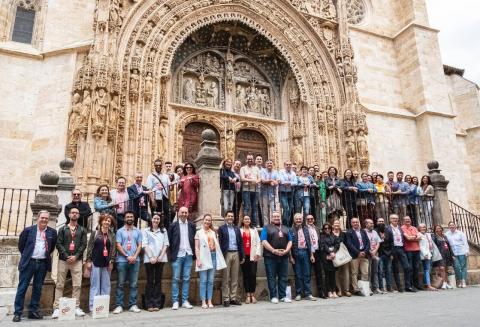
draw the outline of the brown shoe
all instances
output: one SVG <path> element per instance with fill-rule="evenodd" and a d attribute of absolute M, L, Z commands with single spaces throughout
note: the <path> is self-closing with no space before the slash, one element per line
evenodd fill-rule
<path fill-rule="evenodd" d="M 346 291 L 344 293 L 345 296 L 350 297 L 351 297 L 352 294 L 350 292 Z"/>

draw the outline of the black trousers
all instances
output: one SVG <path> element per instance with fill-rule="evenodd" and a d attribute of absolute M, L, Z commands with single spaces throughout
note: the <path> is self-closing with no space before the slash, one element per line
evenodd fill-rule
<path fill-rule="evenodd" d="M 234 214 L 234 224 L 237 225 L 239 224 L 240 211 L 243 199 L 242 193 L 241 191 L 235 193 L 233 208 Z"/>
<path fill-rule="evenodd" d="M 145 264 L 147 279 L 145 290 L 145 300 L 147 308 L 160 308 L 161 290 L 161 281 L 164 263 L 157 263 L 153 264 L 147 263 Z"/>
<path fill-rule="evenodd" d="M 254 293 L 256 288 L 257 261 L 251 261 L 249 255 L 247 255 L 246 254 L 244 263 L 241 266 L 243 277 L 244 288 L 246 293 Z"/>
<path fill-rule="evenodd" d="M 154 212 L 161 212 L 163 215 L 163 219 L 164 227 L 167 229 L 172 220 L 171 214 L 171 210 L 170 206 L 169 199 L 165 197 L 164 196 L 162 200 L 155 200 L 156 204 L 156 208 L 152 208 L 152 217 Z"/>
<path fill-rule="evenodd" d="M 322 262 L 321 256 L 321 252 L 318 250 L 314 252 L 315 262 L 311 265 L 313 265 L 316 279 L 316 282 L 318 294 L 319 297 L 325 297 L 328 295 L 325 286 L 325 278 L 324 274 L 325 274 L 324 268 Z"/>
<path fill-rule="evenodd" d="M 335 269 L 330 269 L 328 268 L 324 270 L 325 272 L 325 280 L 326 288 L 327 292 L 335 292 L 336 290 L 336 286 Z"/>

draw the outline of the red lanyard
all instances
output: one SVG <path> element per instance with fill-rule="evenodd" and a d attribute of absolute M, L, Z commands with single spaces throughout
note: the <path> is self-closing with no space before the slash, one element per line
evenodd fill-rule
<path fill-rule="evenodd" d="M 132 247 L 131 242 L 131 231 L 130 233 L 127 229 L 127 251 L 130 251 Z"/>
<path fill-rule="evenodd" d="M 75 244 L 74 242 L 77 229 L 76 227 L 72 232 L 72 228 L 71 230 L 69 225 L 69 227 L 71 235 L 71 242 L 69 248 L 69 249 L 72 253 L 75 249 Z"/>
<path fill-rule="evenodd" d="M 108 256 L 107 243 L 107 234 L 103 234 L 102 232 L 103 238 L 104 247 L 103 252 L 103 256 L 106 257 Z"/>

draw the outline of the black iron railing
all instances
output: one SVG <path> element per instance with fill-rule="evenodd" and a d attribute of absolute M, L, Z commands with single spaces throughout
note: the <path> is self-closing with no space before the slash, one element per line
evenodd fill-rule
<path fill-rule="evenodd" d="M 476 215 L 457 204 L 455 202 L 449 201 L 450 206 L 450 210 L 452 215 L 453 220 L 460 230 L 464 232 L 469 242 L 476 246 L 480 249 L 480 216 Z"/>
<path fill-rule="evenodd" d="M 33 224 L 33 215 L 29 204 L 34 201 L 37 190 L 33 189 L 5 188 L 0 188 L 0 236 L 14 236 L 19 235 L 24 228 Z"/>

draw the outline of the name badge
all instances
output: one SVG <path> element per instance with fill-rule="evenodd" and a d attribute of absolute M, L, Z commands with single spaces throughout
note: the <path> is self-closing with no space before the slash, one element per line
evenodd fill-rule
<path fill-rule="evenodd" d="M 75 246 L 74 242 L 71 242 L 69 246 L 69 250 L 72 251 L 74 251 L 75 247 Z"/>
<path fill-rule="evenodd" d="M 131 242 L 128 242 L 127 245 L 127 250 L 130 251 L 132 247 L 132 246 Z"/>
<path fill-rule="evenodd" d="M 108 251 L 105 247 L 103 251 L 103 256 L 106 257 L 108 257 Z"/>
<path fill-rule="evenodd" d="M 279 237 L 283 237 L 283 233 L 280 229 L 279 234 L 278 232 Z"/>

